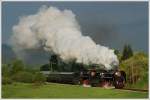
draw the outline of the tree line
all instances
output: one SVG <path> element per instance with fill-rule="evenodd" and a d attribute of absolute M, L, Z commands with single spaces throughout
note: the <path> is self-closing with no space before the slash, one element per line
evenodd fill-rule
<path fill-rule="evenodd" d="M 127 76 L 127 84 L 132 85 L 140 84 L 140 86 L 145 86 L 145 84 L 148 85 L 148 57 L 145 53 L 141 52 L 133 52 L 133 51 L 130 45 L 125 45 L 122 52 L 121 52 L 118 50 L 114 50 L 114 52 L 117 56 L 119 60 L 120 63 L 119 68 L 120 70 L 124 70 L 126 72 Z M 44 83 L 46 80 L 45 76 L 41 73 L 40 74 L 40 69 L 34 69 L 31 67 L 26 67 L 26 65 L 20 60 L 14 60 L 12 63 L 8 64 L 2 64 L 2 84 L 10 84 L 14 82 L 34 83 Z M 94 65 L 89 65 L 77 64 L 75 59 L 71 59 L 70 61 L 66 63 L 62 61 L 60 65 L 58 65 L 59 61 L 59 59 L 58 55 L 52 55 L 50 59 L 50 64 L 53 66 L 55 66 L 53 70 L 63 70 L 60 68 L 68 68 L 65 70 L 69 70 L 70 66 L 83 66 L 87 68 L 89 68 Z M 78 67 L 73 67 L 76 68 L 80 68 Z M 78 69 L 73 69 L 76 70 L 80 70 Z M 51 67 L 49 66 L 48 66 L 49 68 Z M 62 67 L 59 66 L 61 65 Z"/>
<path fill-rule="evenodd" d="M 133 51 L 130 45 L 125 45 L 122 53 L 118 52 L 120 51 L 115 50 L 115 54 L 116 54 L 120 62 L 119 68 L 121 69 L 119 70 L 124 70 L 126 72 L 127 76 L 126 79 L 127 77 L 127 86 L 131 87 L 140 88 L 148 88 L 148 56 L 143 52 L 133 52 Z"/>
<path fill-rule="evenodd" d="M 41 73 L 40 72 L 38 69 L 29 68 L 25 67 L 24 62 L 23 64 L 22 60 L 14 60 L 12 63 L 8 64 L 2 64 L 2 84 L 12 84 L 14 82 L 21 82 L 28 83 L 41 84 L 45 82 L 46 80 L 45 76 Z"/>

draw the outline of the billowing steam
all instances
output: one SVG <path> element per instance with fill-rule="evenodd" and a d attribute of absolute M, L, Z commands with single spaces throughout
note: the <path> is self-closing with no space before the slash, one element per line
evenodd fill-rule
<path fill-rule="evenodd" d="M 50 8 L 45 7 L 41 7 L 39 11 L 35 14 L 27 16 L 21 17 L 18 24 L 14 26 L 13 27 L 13 32 L 12 39 L 11 37 L 13 47 L 16 52 L 23 50 L 32 49 L 37 49 L 42 47 L 45 50 L 57 54 L 65 61 L 72 59 L 76 59 L 76 62 L 87 64 L 93 63 L 94 64 L 101 64 L 105 65 L 106 69 L 112 69 L 114 65 L 118 65 L 118 60 L 115 54 L 114 55 L 114 51 L 106 47 L 96 44 L 91 38 L 87 36 L 83 36 L 78 23 L 75 17 L 75 14 L 70 10 L 66 10 L 60 11 L 58 8 L 54 7 L 48 7 Z"/>

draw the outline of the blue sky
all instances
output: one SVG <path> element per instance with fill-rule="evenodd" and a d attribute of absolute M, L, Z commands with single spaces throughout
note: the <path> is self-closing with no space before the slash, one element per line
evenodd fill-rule
<path fill-rule="evenodd" d="M 53 6 L 57 7 L 62 10 L 65 9 L 69 9 L 73 11 L 76 15 L 76 17 L 81 27 L 81 29 L 83 33 L 83 35 L 87 35 L 91 37 L 96 43 L 100 44 L 121 50 L 122 50 L 124 44 L 130 44 L 134 50 L 148 52 L 148 2 L 102 2 L 98 1 L 100 2 L 2 2 L 2 43 L 6 44 L 7 42 L 9 45 L 9 40 L 12 34 L 12 26 L 18 23 L 20 15 L 21 16 L 23 16 L 36 13 L 38 10 L 42 5 Z"/>

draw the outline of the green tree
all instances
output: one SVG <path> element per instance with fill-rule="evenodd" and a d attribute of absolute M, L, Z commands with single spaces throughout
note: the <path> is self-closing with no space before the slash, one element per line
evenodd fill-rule
<path fill-rule="evenodd" d="M 8 84 L 12 84 L 13 82 L 11 78 L 9 77 L 7 77 L 3 76 L 2 79 L 2 83 L 3 85 Z"/>
<path fill-rule="evenodd" d="M 148 56 L 141 52 L 137 52 L 139 53 L 136 53 L 131 57 L 128 59 L 121 62 L 120 66 L 120 70 L 124 70 L 126 72 L 127 76 L 127 84 L 128 82 L 130 86 L 131 85 L 133 84 L 133 86 L 136 86 L 137 83 L 139 86 L 140 87 L 148 87 Z"/>
<path fill-rule="evenodd" d="M 123 50 L 123 54 L 122 55 L 121 60 L 125 60 L 133 56 L 133 52 L 131 46 L 129 45 L 125 45 Z"/>
<path fill-rule="evenodd" d="M 9 77 L 10 75 L 10 64 L 2 64 L 2 78 L 4 76 L 5 77 Z"/>
<path fill-rule="evenodd" d="M 49 60 L 50 62 L 50 67 L 52 67 L 52 71 L 57 71 L 58 69 L 58 55 L 54 54 L 54 56 L 53 54 Z"/>
<path fill-rule="evenodd" d="M 45 82 L 46 82 L 46 78 L 42 73 L 38 72 L 34 75 L 33 80 L 33 82 L 36 84 L 41 84 Z"/>
<path fill-rule="evenodd" d="M 114 52 L 114 53 L 117 57 L 119 61 L 120 63 L 121 61 L 121 56 L 122 58 L 121 54 L 122 55 L 119 50 L 115 49 Z"/>
<path fill-rule="evenodd" d="M 15 60 L 12 64 L 11 74 L 14 74 L 20 71 L 23 71 L 24 69 L 24 65 L 22 61 L 20 60 Z"/>
<path fill-rule="evenodd" d="M 133 51 L 130 45 L 128 45 L 128 57 L 132 57 L 133 55 Z"/>
<path fill-rule="evenodd" d="M 40 69 L 42 71 L 47 71 L 51 70 L 49 64 L 45 64 L 41 66 Z"/>
<path fill-rule="evenodd" d="M 116 55 L 119 55 L 120 51 L 119 53 L 119 50 L 115 49 L 114 52 Z"/>
<path fill-rule="evenodd" d="M 18 82 L 31 83 L 33 82 L 33 74 L 31 72 L 23 71 L 19 71 L 19 72 L 14 74 L 12 77 L 13 80 Z"/>
<path fill-rule="evenodd" d="M 50 62 L 54 64 L 57 64 L 58 62 L 58 56 L 56 55 L 52 55 L 50 59 Z"/>
<path fill-rule="evenodd" d="M 13 82 L 11 78 L 10 67 L 11 67 L 10 64 L 2 64 L 2 84 L 11 84 Z"/>

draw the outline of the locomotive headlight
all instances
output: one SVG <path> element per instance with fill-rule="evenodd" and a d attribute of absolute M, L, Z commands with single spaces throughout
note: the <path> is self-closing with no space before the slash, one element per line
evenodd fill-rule
<path fill-rule="evenodd" d="M 100 75 L 103 75 L 105 73 L 100 73 Z"/>
<path fill-rule="evenodd" d="M 119 72 L 115 72 L 116 77 L 117 76 L 121 76 L 121 73 Z"/>
<path fill-rule="evenodd" d="M 99 76 L 104 77 L 104 73 L 103 72 L 99 74 L 101 75 Z"/>

